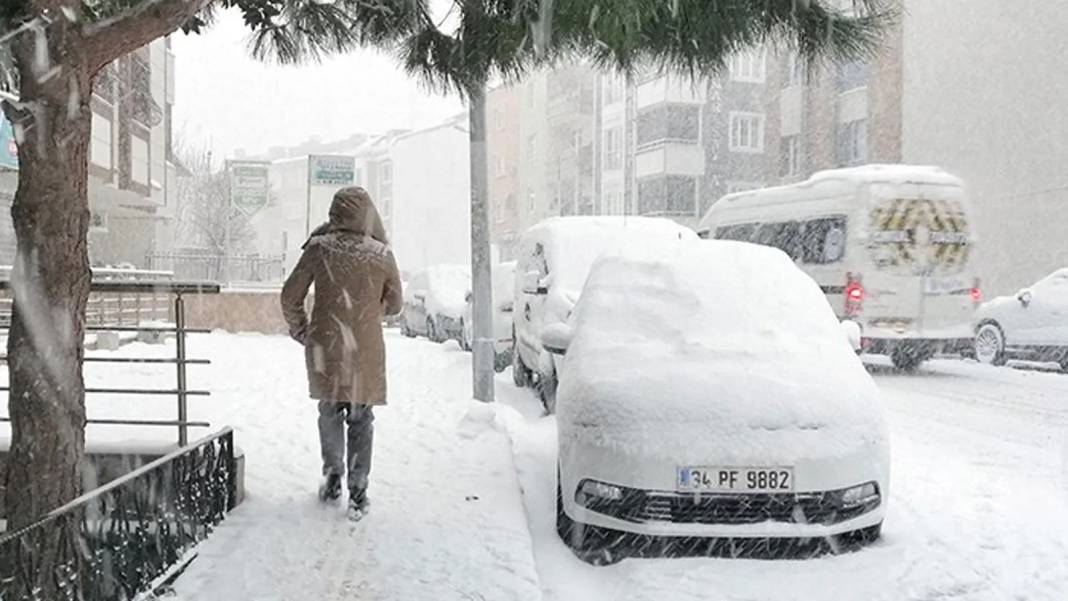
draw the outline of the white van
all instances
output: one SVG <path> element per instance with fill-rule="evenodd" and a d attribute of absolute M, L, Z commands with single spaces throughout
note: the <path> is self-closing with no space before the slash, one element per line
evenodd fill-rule
<path fill-rule="evenodd" d="M 519 241 L 513 310 L 514 337 L 513 377 L 517 386 L 532 386 L 536 388 L 547 411 L 553 412 L 557 381 L 555 360 L 542 346 L 542 331 L 548 326 L 566 322 L 581 292 L 594 261 L 603 253 L 625 248 L 632 249 L 653 248 L 681 240 L 697 240 L 693 230 L 664 218 L 571 216 L 548 218 L 526 230 Z"/>
<path fill-rule="evenodd" d="M 697 233 L 706 238 L 741 240 L 777 247 L 793 258 L 821 287 L 841 320 L 855 322 L 860 330 L 857 351 L 889 355 L 897 368 L 912 369 L 936 353 L 965 353 L 972 347 L 971 317 L 982 295 L 970 261 L 975 238 L 968 220 L 968 205 L 962 181 L 938 168 L 901 165 L 870 165 L 861 167 L 817 172 L 805 182 L 726 195 L 712 206 L 702 220 Z"/>

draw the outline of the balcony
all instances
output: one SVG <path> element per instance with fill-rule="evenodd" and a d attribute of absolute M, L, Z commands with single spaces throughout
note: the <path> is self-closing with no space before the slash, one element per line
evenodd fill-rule
<path fill-rule="evenodd" d="M 703 145 L 687 141 L 666 140 L 638 151 L 635 161 L 635 173 L 638 178 L 660 175 L 678 175 L 699 176 L 705 174 L 705 149 Z"/>
<path fill-rule="evenodd" d="M 695 83 L 687 79 L 675 77 L 661 77 L 642 84 L 637 87 L 636 104 L 639 109 L 645 107 L 663 103 L 690 104 L 704 104 L 706 100 L 706 86 L 700 83 Z"/>

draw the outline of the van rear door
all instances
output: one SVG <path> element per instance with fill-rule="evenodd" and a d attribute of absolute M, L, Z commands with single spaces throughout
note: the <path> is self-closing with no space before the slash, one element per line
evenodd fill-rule
<path fill-rule="evenodd" d="M 968 270 L 972 239 L 962 191 L 958 186 L 918 184 L 872 184 L 868 250 L 874 269 L 870 276 L 865 274 L 865 284 L 869 294 L 864 310 L 864 317 L 871 325 L 924 338 L 946 338 L 967 337 L 973 302 L 970 294 L 974 281 Z"/>

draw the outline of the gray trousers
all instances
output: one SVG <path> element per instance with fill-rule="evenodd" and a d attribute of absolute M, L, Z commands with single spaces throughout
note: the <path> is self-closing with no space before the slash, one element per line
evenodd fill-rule
<path fill-rule="evenodd" d="M 343 476 L 347 474 L 347 484 L 350 494 L 363 494 L 367 488 L 372 456 L 373 430 L 373 415 L 371 406 L 357 405 L 327 401 L 320 401 L 318 425 L 324 476 L 333 475 Z"/>

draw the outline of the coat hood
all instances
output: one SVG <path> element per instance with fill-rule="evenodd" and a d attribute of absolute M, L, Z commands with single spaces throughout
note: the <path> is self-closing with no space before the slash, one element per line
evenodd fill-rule
<path fill-rule="evenodd" d="M 329 221 L 319 226 L 311 233 L 309 240 L 317 236 L 333 232 L 344 231 L 370 237 L 388 246 L 388 241 L 381 218 L 374 204 L 366 190 L 357 186 L 352 186 L 340 189 L 334 196 L 329 212 Z"/>

